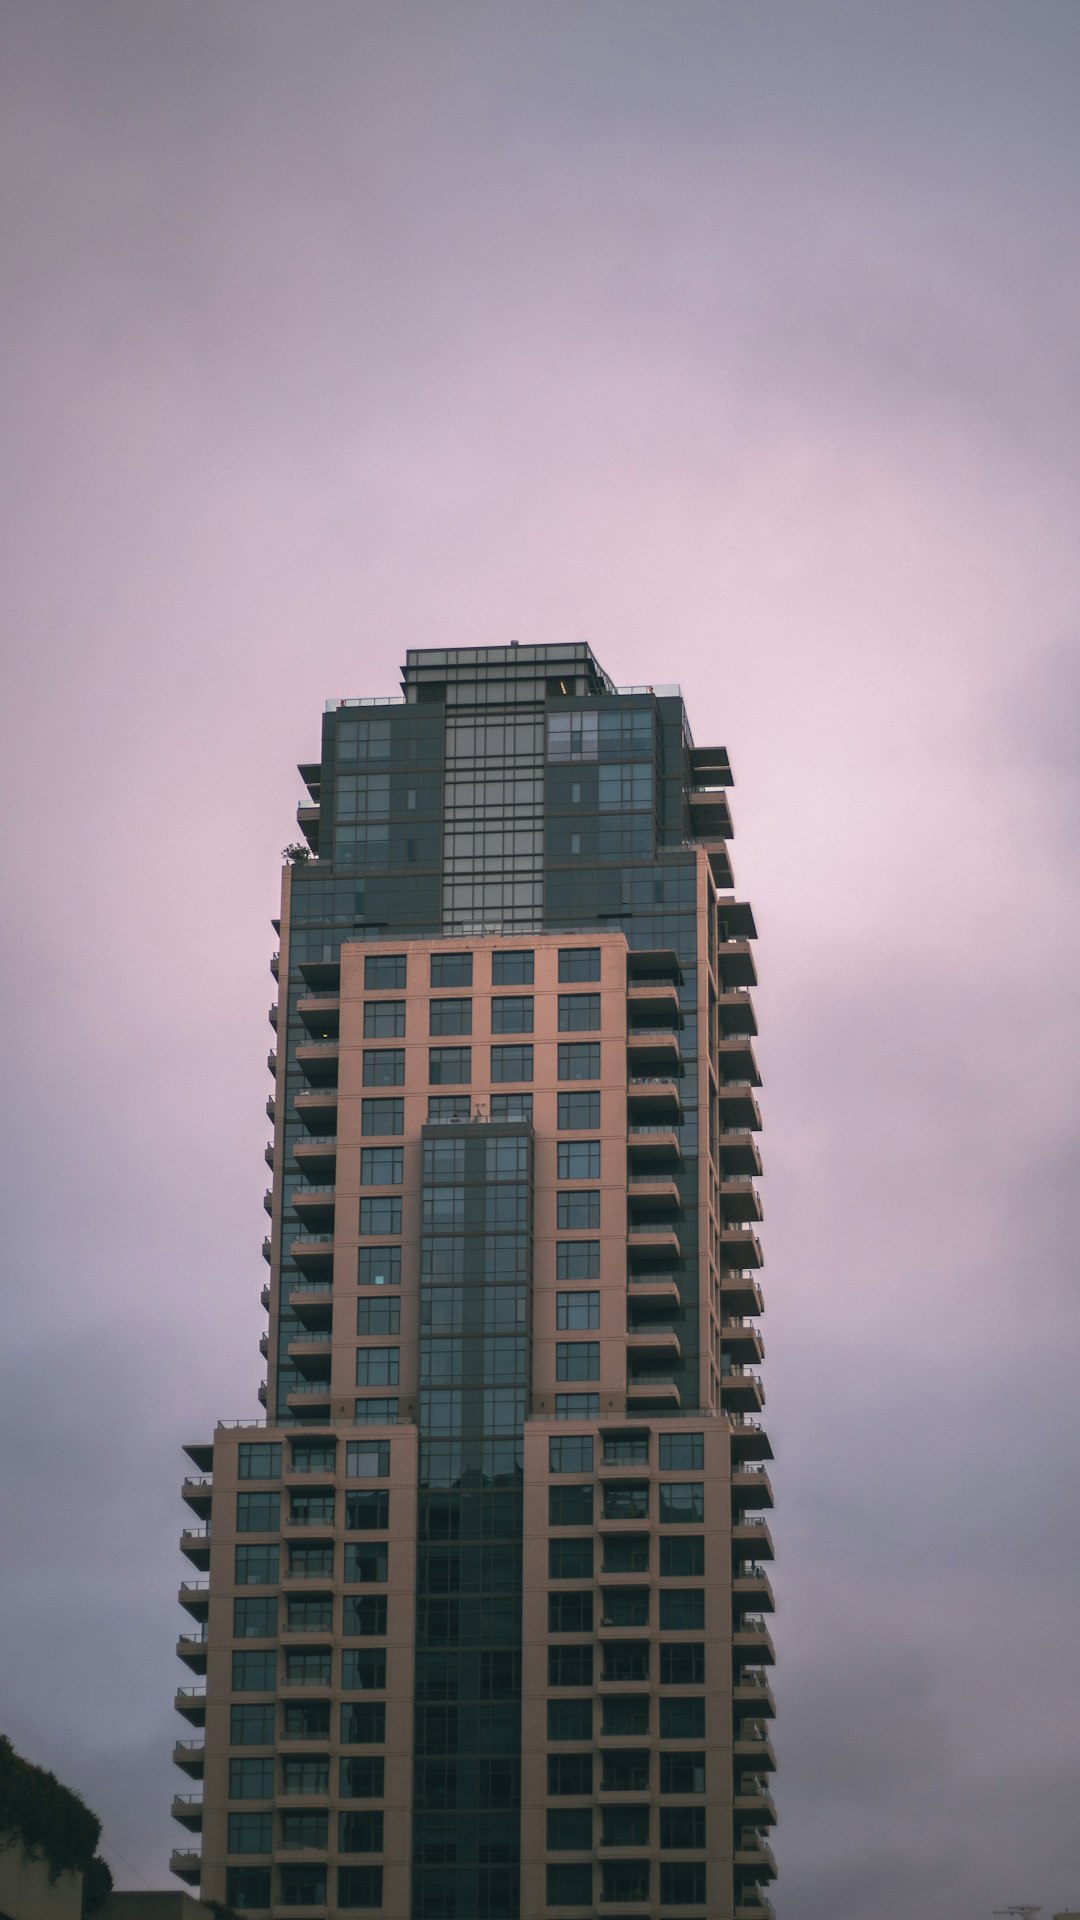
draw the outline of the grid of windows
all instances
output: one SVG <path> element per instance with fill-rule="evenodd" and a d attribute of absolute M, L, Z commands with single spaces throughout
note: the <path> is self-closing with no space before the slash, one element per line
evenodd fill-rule
<path fill-rule="evenodd" d="M 556 1292 L 556 1325 L 559 1330 L 584 1331 L 598 1329 L 600 1324 L 600 1295 L 598 1290 L 583 1290 L 572 1292 Z"/>
<path fill-rule="evenodd" d="M 253 1443 L 241 1443 L 238 1448 L 238 1478 L 243 1479 L 278 1479 L 281 1472 L 281 1442 L 257 1442 Z"/>
<path fill-rule="evenodd" d="M 365 1286 L 400 1285 L 401 1246 L 373 1246 L 360 1248 L 358 1258 L 358 1285 Z"/>
<path fill-rule="evenodd" d="M 560 1042 L 558 1046 L 558 1076 L 561 1081 L 600 1079 L 600 1042 Z"/>
<path fill-rule="evenodd" d="M 600 1242 L 595 1240 L 585 1241 L 562 1241 L 557 1244 L 556 1268 L 557 1278 L 561 1280 L 598 1278 L 600 1271 Z"/>
<path fill-rule="evenodd" d="M 518 1082 L 532 1081 L 534 1071 L 534 1052 L 531 1044 L 518 1045 L 493 1045 L 490 1050 L 490 1076 L 493 1083 Z"/>
<path fill-rule="evenodd" d="M 576 947 L 567 949 L 560 949 L 558 955 L 558 978 L 561 983 L 600 981 L 601 973 L 601 950 L 597 948 Z"/>
<path fill-rule="evenodd" d="M 582 1130 L 598 1128 L 601 1122 L 600 1090 L 559 1092 L 557 1103 L 557 1125 L 560 1130 Z"/>
<path fill-rule="evenodd" d="M 601 1144 L 599 1140 L 583 1140 L 579 1141 L 559 1141 L 557 1151 L 558 1179 L 565 1180 L 599 1179 L 601 1170 Z"/>
<path fill-rule="evenodd" d="M 468 1084 L 471 1080 L 471 1051 L 470 1047 L 454 1048 L 429 1048 L 429 1083 L 433 1085 L 442 1084 Z"/>
<path fill-rule="evenodd" d="M 560 1031 L 598 1031 L 601 1025 L 601 1000 L 599 994 L 560 994 L 558 998 L 558 1026 Z"/>
<path fill-rule="evenodd" d="M 363 1053 L 362 1069 L 363 1085 L 368 1086 L 399 1086 L 404 1084 L 405 1072 L 405 1054 L 403 1049 L 391 1048 L 365 1049 Z"/>
<path fill-rule="evenodd" d="M 598 1230 L 600 1226 L 600 1190 L 578 1190 L 571 1189 L 557 1193 L 557 1227 L 560 1231 L 573 1230 Z"/>
<path fill-rule="evenodd" d="M 533 984 L 534 978 L 534 953 L 532 949 L 517 950 L 495 950 L 492 954 L 492 986 Z"/>
<path fill-rule="evenodd" d="M 531 1033 L 534 1028 L 534 1002 L 531 996 L 496 996 L 491 1003 L 491 1029 L 493 1033 Z"/>
<path fill-rule="evenodd" d="M 471 986 L 473 982 L 473 956 L 471 952 L 452 951 L 432 954 L 430 964 L 430 983 L 432 988 Z"/>
<path fill-rule="evenodd" d="M 356 1359 L 356 1386 L 376 1386 L 397 1385 L 399 1380 L 399 1367 L 400 1349 L 396 1347 L 372 1347 L 358 1348 Z"/>
<path fill-rule="evenodd" d="M 402 990 L 406 985 L 407 958 L 404 954 L 396 955 L 379 954 L 365 956 L 364 969 L 364 988 L 371 991 Z"/>
<path fill-rule="evenodd" d="M 362 1148 L 360 1159 L 360 1177 L 362 1185 L 400 1185 L 403 1177 L 403 1149 L 399 1147 L 382 1147 L 378 1148 Z"/>
<path fill-rule="evenodd" d="M 405 1036 L 406 1002 L 399 1000 L 367 1001 L 364 1006 L 363 1032 L 365 1038 L 396 1038 Z"/>
<path fill-rule="evenodd" d="M 400 1097 L 379 1098 L 363 1098 L 361 1106 L 361 1131 L 364 1136 L 399 1135 L 404 1132 L 404 1102 Z"/>
<path fill-rule="evenodd" d="M 371 1236 L 402 1233 L 402 1201 L 400 1196 L 362 1197 L 359 1208 L 359 1231 L 362 1236 Z"/>
<path fill-rule="evenodd" d="M 429 1032 L 433 1035 L 467 1035 L 472 1033 L 472 1000 L 462 998 L 442 998 L 429 1001 Z"/>
<path fill-rule="evenodd" d="M 361 1299 L 357 1305 L 357 1333 L 361 1336 L 375 1336 L 387 1334 L 398 1334 L 400 1330 L 400 1301 L 395 1299 Z"/>

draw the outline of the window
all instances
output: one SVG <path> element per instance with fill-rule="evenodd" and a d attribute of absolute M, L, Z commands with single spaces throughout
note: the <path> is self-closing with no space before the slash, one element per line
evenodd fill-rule
<path fill-rule="evenodd" d="M 670 1739 L 705 1739 L 705 1702 L 703 1697 L 660 1698 L 660 1737 Z"/>
<path fill-rule="evenodd" d="M 317 1755 L 301 1755 L 295 1754 L 281 1760 L 281 1793 L 329 1793 L 331 1789 L 331 1762 L 324 1752 Z"/>
<path fill-rule="evenodd" d="M 549 1577 L 556 1579 L 591 1579 L 593 1572 L 593 1543 L 591 1539 L 574 1537 L 566 1539 L 549 1539 Z"/>
<path fill-rule="evenodd" d="M 649 1432 L 638 1433 L 606 1433 L 603 1439 L 603 1459 L 605 1465 L 648 1465 L 649 1455 Z"/>
<path fill-rule="evenodd" d="M 649 1587 L 620 1587 L 602 1589 L 602 1625 L 614 1627 L 643 1627 L 649 1624 Z"/>
<path fill-rule="evenodd" d="M 600 1229 L 600 1190 L 568 1190 L 559 1192 L 557 1196 L 557 1228 L 561 1230 Z"/>
<path fill-rule="evenodd" d="M 703 1588 L 662 1590 L 660 1596 L 660 1628 L 673 1631 L 705 1630 L 705 1597 Z"/>
<path fill-rule="evenodd" d="M 292 1524 L 332 1526 L 335 1512 L 335 1497 L 332 1489 L 324 1490 L 314 1491 L 292 1491 L 290 1501 L 289 1520 Z"/>
<path fill-rule="evenodd" d="M 705 1831 L 705 1809 L 701 1807 L 665 1808 L 660 1810 L 660 1844 L 663 1849 L 679 1850 L 704 1849 L 706 1844 Z"/>
<path fill-rule="evenodd" d="M 435 1123 L 468 1122 L 471 1116 L 471 1103 L 469 1095 L 454 1095 L 450 1096 L 428 1096 L 428 1122 Z"/>
<path fill-rule="evenodd" d="M 601 1867 L 601 1900 L 605 1902 L 643 1902 L 649 1900 L 651 1873 L 651 1866 L 648 1860 L 631 1860 L 627 1861 L 605 1861 Z"/>
<path fill-rule="evenodd" d="M 345 1496 L 345 1519 L 346 1529 L 352 1531 L 382 1530 L 388 1528 L 390 1496 L 388 1489 L 368 1489 L 347 1492 Z"/>
<path fill-rule="evenodd" d="M 591 1632 L 593 1623 L 593 1597 L 591 1592 L 568 1591 L 549 1593 L 548 1630 L 553 1633 Z"/>
<path fill-rule="evenodd" d="M 471 952 L 454 951 L 431 954 L 430 985 L 435 988 L 466 986 L 470 988 L 473 983 L 473 956 Z"/>
<path fill-rule="evenodd" d="M 561 1380 L 598 1380 L 600 1376 L 600 1346 L 598 1341 L 556 1342 L 556 1379 Z"/>
<path fill-rule="evenodd" d="M 327 1881 L 327 1870 L 325 1866 L 292 1865 L 279 1868 L 279 1901 L 282 1906 L 300 1906 L 323 1905 L 326 1899 Z"/>
<path fill-rule="evenodd" d="M 558 996 L 558 1026 L 560 1031 L 595 1031 L 601 1028 L 601 1002 L 599 994 L 568 994 Z"/>
<path fill-rule="evenodd" d="M 403 1099 L 396 1097 L 384 1098 L 363 1098 L 362 1103 L 362 1134 L 366 1136 L 391 1135 L 400 1135 L 404 1132 Z"/>
<path fill-rule="evenodd" d="M 276 1531 L 280 1523 L 280 1493 L 268 1492 L 246 1492 L 237 1494 L 237 1531 Z"/>
<path fill-rule="evenodd" d="M 606 1736 L 627 1737 L 647 1736 L 649 1732 L 649 1697 L 644 1695 L 609 1695 L 602 1698 L 602 1734 Z"/>
<path fill-rule="evenodd" d="M 558 1078 L 563 1081 L 574 1080 L 592 1080 L 600 1078 L 600 1044 L 596 1042 L 560 1042 L 558 1046 Z"/>
<path fill-rule="evenodd" d="M 287 1627 L 289 1631 L 318 1631 L 330 1633 L 332 1626 L 332 1597 L 328 1595 L 311 1597 L 290 1595 L 287 1600 Z"/>
<path fill-rule="evenodd" d="M 659 1438 L 659 1463 L 661 1470 L 672 1470 L 703 1469 L 704 1436 L 699 1432 L 684 1433 L 660 1433 Z"/>
<path fill-rule="evenodd" d="M 393 1048 L 363 1049 L 362 1083 L 366 1086 L 399 1086 L 404 1084 L 405 1072 L 405 1049 Z"/>
<path fill-rule="evenodd" d="M 493 999 L 491 1005 L 491 1029 L 493 1033 L 531 1033 L 534 1028 L 534 1002 L 531 996 L 498 996 Z"/>
<path fill-rule="evenodd" d="M 591 1485 L 557 1486 L 549 1489 L 549 1525 L 591 1525 L 593 1520 L 593 1489 Z"/>
<path fill-rule="evenodd" d="M 577 947 L 558 951 L 558 979 L 562 983 L 600 981 L 601 950 L 597 948 Z"/>
<path fill-rule="evenodd" d="M 351 1583 L 385 1583 L 388 1578 L 388 1547 L 386 1543 L 346 1543 L 344 1579 Z"/>
<path fill-rule="evenodd" d="M 398 1384 L 400 1351 L 399 1347 L 365 1347 L 357 1350 L 356 1363 L 356 1386 L 382 1386 Z"/>
<path fill-rule="evenodd" d="M 291 1441 L 291 1470 L 295 1473 L 322 1473 L 333 1474 L 336 1461 L 336 1444 L 332 1441 L 295 1441 Z"/>
<path fill-rule="evenodd" d="M 329 1739 L 330 1725 L 330 1707 L 328 1702 L 297 1701 L 285 1703 L 283 1707 L 283 1732 L 286 1739 Z M 294 1791 L 324 1792 L 328 1790 L 328 1760 L 324 1758 L 310 1758 L 306 1760 L 299 1758 L 283 1761 L 283 1778 L 287 1781 L 293 1777 L 289 1771 L 293 1766 L 319 1769 L 318 1776 L 310 1786 L 298 1786 Z"/>
<path fill-rule="evenodd" d="M 259 1758 L 230 1759 L 228 1793 L 230 1799 L 272 1799 L 274 1788 L 274 1764 L 273 1755 Z"/>
<path fill-rule="evenodd" d="M 668 1524 L 682 1524 L 701 1523 L 704 1518 L 704 1491 L 702 1483 L 661 1483 L 659 1490 L 660 1502 L 660 1522 Z"/>
<path fill-rule="evenodd" d="M 230 1744 L 235 1745 L 254 1745 L 271 1744 L 274 1739 L 274 1708 L 272 1704 L 235 1705 L 231 1708 L 230 1725 Z"/>
<path fill-rule="evenodd" d="M 558 1094 L 557 1126 L 561 1130 L 582 1130 L 599 1127 L 601 1122 L 599 1089 L 576 1092 L 563 1092 Z"/>
<path fill-rule="evenodd" d="M 429 1084 L 468 1084 L 471 1079 L 471 1048 L 429 1048 Z"/>
<path fill-rule="evenodd" d="M 554 1473 L 591 1472 L 593 1467 L 593 1437 L 586 1435 L 572 1435 L 549 1440 L 549 1472 Z"/>
<path fill-rule="evenodd" d="M 555 1419 L 575 1420 L 599 1418 L 599 1393 L 556 1393 L 555 1398 Z"/>
<path fill-rule="evenodd" d="M 601 1844 L 606 1847 L 649 1847 L 649 1807 L 640 1805 L 615 1805 L 604 1807 L 601 1812 L 602 1824 Z M 616 1897 L 636 1897 L 622 1894 Z"/>
<path fill-rule="evenodd" d="M 267 1596 L 256 1598 L 239 1598 L 234 1601 L 233 1633 L 235 1638 L 271 1638 L 277 1633 L 277 1597 Z"/>
<path fill-rule="evenodd" d="M 382 1852 L 384 1840 L 384 1817 L 382 1812 L 350 1812 L 339 1815 L 339 1850 L 348 1853 Z"/>
<path fill-rule="evenodd" d="M 706 1901 L 706 1862 L 689 1862 L 683 1863 L 663 1862 L 660 1866 L 661 1902 L 666 1905 L 704 1905 Z"/>
<path fill-rule="evenodd" d="M 346 1456 L 346 1473 L 349 1478 L 371 1478 L 388 1476 L 390 1469 L 390 1443 L 386 1441 L 363 1441 L 347 1441 Z"/>
<path fill-rule="evenodd" d="M 533 1113 L 533 1097 L 531 1093 L 516 1093 L 509 1095 L 491 1094 L 489 1104 L 490 1116 L 493 1121 L 531 1121 Z"/>
<path fill-rule="evenodd" d="M 289 1685 L 301 1684 L 330 1685 L 331 1653 L 329 1648 L 288 1648 L 285 1654 L 285 1682 Z"/>
<path fill-rule="evenodd" d="M 472 1033 L 472 1001 L 466 998 L 433 999 L 429 1004 L 429 1032 L 433 1035 L 466 1035 Z"/>
<path fill-rule="evenodd" d="M 365 1038 L 399 1038 L 405 1036 L 406 1003 L 402 1000 L 367 1001 L 364 1006 L 363 1033 Z"/>
<path fill-rule="evenodd" d="M 648 1680 L 650 1667 L 650 1643 L 646 1641 L 615 1641 L 602 1643 L 602 1680 L 618 1684 L 633 1683 Z"/>
<path fill-rule="evenodd" d="M 593 1649 L 591 1644 L 552 1646 L 548 1648 L 548 1684 L 552 1687 L 588 1687 L 592 1685 L 593 1673 Z"/>
<path fill-rule="evenodd" d="M 365 1595 L 347 1595 L 343 1602 L 343 1631 L 346 1636 L 369 1637 L 384 1636 L 387 1631 L 387 1597 L 383 1595 Z"/>
<path fill-rule="evenodd" d="M 405 989 L 407 960 L 405 955 L 380 955 L 365 955 L 364 980 L 365 989 L 371 991 L 393 991 Z"/>
<path fill-rule="evenodd" d="M 534 979 L 534 954 L 531 949 L 519 950 L 497 950 L 492 953 L 492 986 L 527 984 L 532 984 Z"/>
<path fill-rule="evenodd" d="M 399 1147 L 379 1147 L 361 1149 L 361 1185 L 400 1185 L 403 1177 L 403 1149 Z"/>
<path fill-rule="evenodd" d="M 704 1752 L 660 1753 L 660 1793 L 704 1793 L 706 1776 Z"/>
<path fill-rule="evenodd" d="M 616 1482 L 603 1486 L 603 1515 L 604 1519 L 623 1520 L 649 1519 L 649 1487 L 647 1482 L 634 1484 Z"/>
<path fill-rule="evenodd" d="M 599 1179 L 600 1175 L 600 1140 L 586 1140 L 582 1141 L 562 1141 L 558 1143 L 558 1179 L 565 1180 Z"/>
<path fill-rule="evenodd" d="M 547 1847 L 549 1851 L 592 1850 L 593 1817 L 591 1808 L 561 1808 L 547 1810 Z M 563 1710 L 580 1706 L 591 1707 L 591 1703 L 562 1702 L 554 1704 Z M 591 1902 L 591 1893 L 585 1896 L 585 1901 Z"/>
<path fill-rule="evenodd" d="M 574 1292 L 556 1292 L 556 1325 L 559 1330 L 589 1330 L 598 1329 L 600 1324 L 600 1291 L 583 1290 Z"/>
<path fill-rule="evenodd" d="M 343 1911 L 381 1908 L 383 1904 L 383 1868 L 379 1866 L 360 1867 L 354 1866 L 343 1866 L 338 1868 L 338 1906 Z"/>
<path fill-rule="evenodd" d="M 556 1908 L 571 1906 L 592 1905 L 592 1866 L 588 1863 L 565 1863 L 549 1864 L 546 1868 L 546 1905 Z"/>
<path fill-rule="evenodd" d="M 269 1867 L 249 1867 L 239 1868 L 229 1867 L 226 1873 L 226 1902 L 229 1907 L 239 1912 L 257 1909 L 269 1909 L 271 1902 L 271 1871 Z"/>
<path fill-rule="evenodd" d="M 564 1241 L 557 1244 L 557 1278 L 561 1280 L 598 1278 L 600 1271 L 600 1246 L 598 1241 Z"/>
<path fill-rule="evenodd" d="M 547 1701 L 547 1738 L 553 1741 L 591 1741 L 593 1729 L 592 1699 L 562 1699 Z"/>
<path fill-rule="evenodd" d="M 241 1443 L 238 1448 L 238 1478 L 243 1479 L 280 1479 L 281 1467 L 281 1442 L 264 1442 L 260 1443 Z"/>
<path fill-rule="evenodd" d="M 601 1785 L 603 1790 L 623 1792 L 648 1790 L 650 1782 L 650 1754 L 648 1750 L 613 1750 L 602 1752 L 602 1774 Z"/>
<path fill-rule="evenodd" d="M 603 1572 L 617 1574 L 636 1574 L 648 1572 L 650 1561 L 650 1538 L 648 1534 L 638 1534 L 632 1535 L 618 1534 L 605 1536 L 603 1544 Z"/>
<path fill-rule="evenodd" d="M 548 1793 L 553 1796 L 589 1795 L 592 1791 L 592 1754 L 562 1754 L 548 1756 Z"/>
<path fill-rule="evenodd" d="M 501 1083 L 519 1081 L 531 1081 L 533 1077 L 533 1046 L 526 1044 L 520 1045 L 492 1046 L 490 1050 L 491 1070 L 490 1076 L 493 1083 Z"/>
<path fill-rule="evenodd" d="M 384 1791 L 384 1777 L 385 1761 L 380 1757 L 344 1758 L 340 1763 L 340 1794 L 342 1798 L 382 1798 Z"/>
<path fill-rule="evenodd" d="M 380 1425 L 396 1422 L 398 1415 L 399 1403 L 397 1397 L 373 1398 L 357 1399 L 354 1404 L 354 1418 L 357 1423 Z"/>
<path fill-rule="evenodd" d="M 547 720 L 547 751 L 549 762 L 563 762 L 598 759 L 598 712 L 573 710 L 568 712 L 549 713 Z"/>
<path fill-rule="evenodd" d="M 705 1676 L 705 1652 L 704 1643 L 662 1643 L 660 1649 L 660 1681 L 662 1685 L 703 1685 Z"/>
<path fill-rule="evenodd" d="M 681 1537 L 662 1536 L 660 1540 L 660 1574 L 665 1577 L 703 1576 L 705 1571 L 704 1560 L 704 1537 L 697 1535 Z"/>
<path fill-rule="evenodd" d="M 341 1739 L 344 1744 L 371 1744 L 382 1743 L 385 1739 L 385 1702 L 350 1702 L 341 1707 Z"/>
<path fill-rule="evenodd" d="M 376 1246 L 360 1248 L 358 1262 L 358 1285 L 363 1286 L 400 1285 L 401 1248 L 397 1246 Z"/>
<path fill-rule="evenodd" d="M 316 1545 L 289 1544 L 288 1553 L 288 1571 L 291 1576 L 302 1578 L 318 1578 L 331 1577 L 333 1572 L 333 1543 L 320 1543 Z"/>
<path fill-rule="evenodd" d="M 400 1234 L 402 1218 L 402 1201 L 400 1196 L 361 1197 L 359 1213 L 359 1230 L 361 1235 Z"/>
<path fill-rule="evenodd" d="M 227 1847 L 230 1853 L 270 1853 L 272 1845 L 272 1814 L 268 1812 L 255 1813 L 229 1813 Z"/>
<path fill-rule="evenodd" d="M 371 1649 L 345 1648 L 342 1654 L 342 1688 L 347 1691 L 381 1691 L 386 1689 L 387 1657 L 385 1648 Z"/>
<path fill-rule="evenodd" d="M 323 1810 L 288 1810 L 281 1813 L 281 1845 L 288 1849 L 326 1849 L 328 1836 L 328 1814 Z"/>
<path fill-rule="evenodd" d="M 238 1546 L 235 1550 L 235 1577 L 237 1585 L 267 1584 L 272 1585 L 277 1583 L 279 1576 L 279 1549 L 276 1545 Z"/>
<path fill-rule="evenodd" d="M 618 763 L 601 766 L 598 770 L 598 807 L 601 812 L 622 812 L 645 809 L 653 805 L 653 769 L 648 762 L 622 764 Z"/>
<path fill-rule="evenodd" d="M 363 1336 L 398 1334 L 400 1330 L 400 1303 L 397 1298 L 377 1299 L 364 1298 L 357 1302 L 357 1334 Z"/>

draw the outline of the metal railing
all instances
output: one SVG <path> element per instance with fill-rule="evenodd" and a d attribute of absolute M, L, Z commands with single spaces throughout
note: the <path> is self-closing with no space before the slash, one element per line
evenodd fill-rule
<path fill-rule="evenodd" d="M 293 1147 L 294 1154 L 301 1148 L 313 1148 L 322 1149 L 326 1147 L 337 1145 L 338 1135 L 315 1136 L 295 1141 Z"/>
<path fill-rule="evenodd" d="M 186 1476 L 183 1480 L 182 1487 L 212 1487 L 213 1483 L 212 1476 L 206 1475 L 200 1475 L 198 1476 Z"/>

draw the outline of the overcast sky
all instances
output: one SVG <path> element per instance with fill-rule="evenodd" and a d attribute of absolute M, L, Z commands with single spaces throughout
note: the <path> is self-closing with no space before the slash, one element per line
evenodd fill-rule
<path fill-rule="evenodd" d="M 2 1728 L 99 1810 L 119 1884 L 168 1884 L 176 1716 L 181 1444 L 258 1407 L 266 1025 L 279 863 L 326 696 L 393 692 L 406 647 L 588 640 L 616 681 L 681 680 L 698 740 L 727 743 L 735 766 L 736 880 L 757 911 L 766 1138 L 768 1416 L 776 1444 L 780 1920 L 971 1920 L 1016 1899 L 1080 1906 L 1078 1104 L 1078 446 L 1080 9 L 1075 0 L 533 0 L 391 0 L 7 0 L 0 125 L 4 298 L 3 918 L 7 1319 L 2 1351 Z"/>

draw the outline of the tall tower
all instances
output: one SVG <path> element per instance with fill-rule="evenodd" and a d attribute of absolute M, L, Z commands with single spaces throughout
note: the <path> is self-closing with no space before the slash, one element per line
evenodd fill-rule
<path fill-rule="evenodd" d="M 175 1760 L 204 1790 L 173 1805 L 203 1849 L 173 1855 L 180 1877 L 245 1914 L 428 1920 L 755 1920 L 769 1913 L 771 1773 L 769 1445 L 760 1423 L 761 1299 L 752 913 L 732 892 L 727 752 L 694 745 L 677 687 L 613 687 L 586 645 L 410 652 L 400 699 L 330 702 L 298 819 L 313 855 L 284 867 L 271 1099 L 265 1420 L 226 1421 L 189 1453 L 186 1607 L 195 1624 L 178 1651 L 205 1683 L 180 1690 L 177 1708 L 206 1738 L 178 1742 Z"/>

